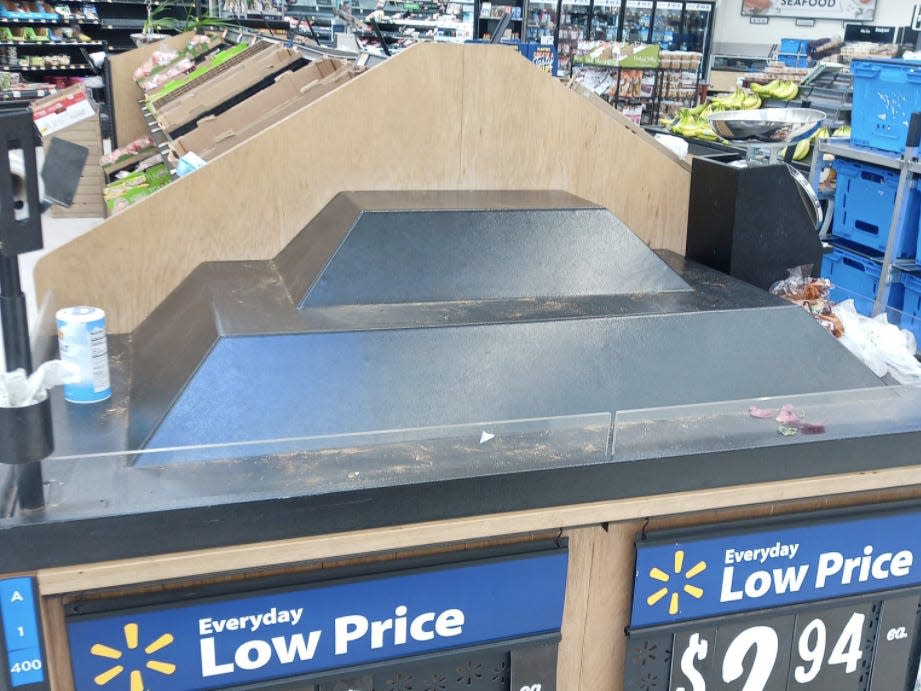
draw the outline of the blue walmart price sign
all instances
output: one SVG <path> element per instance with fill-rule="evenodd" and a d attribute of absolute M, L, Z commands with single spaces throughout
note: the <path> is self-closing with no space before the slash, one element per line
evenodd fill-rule
<path fill-rule="evenodd" d="M 636 628 L 885 590 L 921 585 L 921 511 L 830 523 L 782 526 L 778 528 L 662 543 L 638 543 L 631 627 Z"/>
<path fill-rule="evenodd" d="M 470 563 L 359 580 L 312 585 L 286 591 L 261 593 L 178 606 L 72 618 L 67 625 L 76 691 L 184 691 L 217 688 L 321 672 L 404 657 L 559 632 L 561 624 L 567 565 L 565 549 Z"/>
<path fill-rule="evenodd" d="M 668 679 L 668 691 L 902 691 L 915 685 L 918 667 L 917 643 L 921 621 L 921 510 L 837 520 L 782 522 L 771 528 L 727 530 L 671 539 L 667 537 L 638 542 L 630 637 L 648 647 L 665 646 L 671 651 L 670 661 L 659 664 L 659 674 Z"/>

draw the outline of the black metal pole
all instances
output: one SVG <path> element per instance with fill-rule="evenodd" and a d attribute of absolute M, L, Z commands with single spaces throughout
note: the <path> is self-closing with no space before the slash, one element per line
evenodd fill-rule
<path fill-rule="evenodd" d="M 18 256 L 8 256 L 0 253 L 0 322 L 2 328 L 7 372 L 21 368 L 29 375 L 32 371 L 32 364 L 25 296 L 21 289 Z M 42 468 L 39 462 L 17 463 L 15 469 L 19 506 L 21 510 L 32 510 L 41 509 L 44 505 Z"/>
<path fill-rule="evenodd" d="M 0 254 L 0 316 L 2 320 L 3 341 L 7 371 L 23 368 L 27 374 L 31 373 L 32 367 L 25 297 L 21 290 L 18 257 Z"/>

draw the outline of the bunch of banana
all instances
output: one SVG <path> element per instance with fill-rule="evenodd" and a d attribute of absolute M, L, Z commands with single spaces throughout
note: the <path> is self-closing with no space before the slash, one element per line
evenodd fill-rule
<path fill-rule="evenodd" d="M 724 97 L 714 97 L 711 101 L 714 110 L 748 110 L 760 108 L 762 101 L 758 95 L 737 88 L 731 95 Z"/>
<path fill-rule="evenodd" d="M 826 139 L 831 136 L 828 129 L 824 126 L 819 129 L 810 137 L 804 139 L 797 143 L 792 158 L 797 161 L 805 159 L 808 155 L 811 149 L 812 143 L 817 139 L 821 138 Z M 781 151 L 781 157 L 786 155 L 787 150 L 786 148 Z"/>
<path fill-rule="evenodd" d="M 718 139 L 705 115 L 692 114 L 689 109 L 682 109 L 676 118 L 672 122 L 669 128 L 671 131 L 682 136 L 710 141 L 714 141 Z"/>
<path fill-rule="evenodd" d="M 782 100 L 786 101 L 793 100 L 798 95 L 799 91 L 797 84 L 793 81 L 779 80 L 774 80 L 766 85 L 762 85 L 755 83 L 750 84 L 753 92 L 766 99 Z"/>
<path fill-rule="evenodd" d="M 832 132 L 831 136 L 833 137 L 850 138 L 851 134 L 851 129 L 850 125 L 843 125 Z"/>
<path fill-rule="evenodd" d="M 714 112 L 755 109 L 761 107 L 761 100 L 757 95 L 749 93 L 741 89 L 738 89 L 730 95 L 722 97 L 714 97 L 703 103 L 693 108 L 683 108 L 679 110 L 677 116 L 665 125 L 672 131 L 682 136 L 712 141 L 720 139 L 713 131 L 709 123 L 709 115 Z"/>

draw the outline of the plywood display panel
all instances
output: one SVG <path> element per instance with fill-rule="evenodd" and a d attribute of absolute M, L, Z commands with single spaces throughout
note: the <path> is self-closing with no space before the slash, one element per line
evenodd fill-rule
<path fill-rule="evenodd" d="M 69 304 L 94 304 L 106 309 L 110 333 L 129 333 L 202 261 L 268 258 L 278 253 L 337 192 L 348 190 L 429 189 L 563 189 L 610 208 L 651 246 L 684 252 L 690 173 L 688 167 L 649 138 L 566 87 L 505 46 L 420 44 L 370 70 L 222 155 L 194 174 L 175 182 L 38 262 L 35 281 L 40 299 L 50 296 L 51 308 Z M 130 78 L 130 64 L 118 70 Z M 93 257 L 92 269 L 87 271 L 86 257 Z M 144 133 L 131 131 L 124 136 L 132 138 Z"/>

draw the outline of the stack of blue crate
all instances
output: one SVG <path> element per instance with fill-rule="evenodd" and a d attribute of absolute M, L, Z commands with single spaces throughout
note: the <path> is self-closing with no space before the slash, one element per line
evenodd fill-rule
<path fill-rule="evenodd" d="M 853 298 L 858 312 L 869 315 L 872 309 L 881 273 L 880 257 L 886 250 L 893 217 L 900 173 L 895 169 L 838 157 L 834 162 L 837 178 L 832 235 L 850 243 L 855 252 L 838 246 L 823 259 L 822 275 L 831 279 L 835 286 L 831 296 L 836 301 Z M 901 60 L 854 60 L 851 65 L 853 80 L 852 128 L 851 141 L 852 145 L 898 154 L 904 153 L 911 114 L 921 110 L 921 63 Z M 921 263 L 921 247 L 919 242 L 921 193 L 913 176 L 903 214 L 899 217 L 892 259 Z M 902 326 L 913 331 L 921 342 L 921 279 L 900 271 L 890 289 L 888 306 L 902 312 Z"/>

